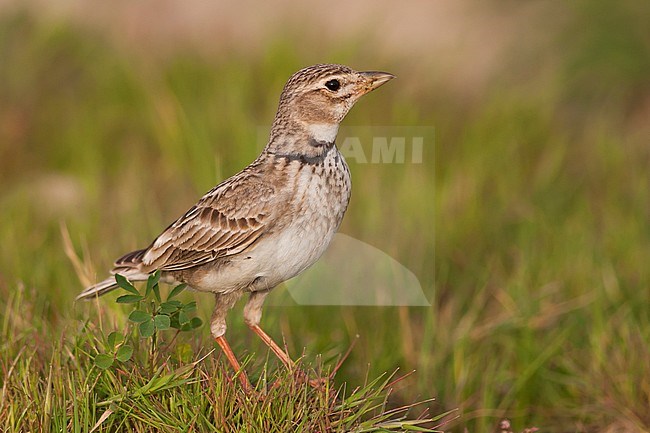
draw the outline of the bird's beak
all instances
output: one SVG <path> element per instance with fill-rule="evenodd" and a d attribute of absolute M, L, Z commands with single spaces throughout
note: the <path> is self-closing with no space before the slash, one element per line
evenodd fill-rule
<path fill-rule="evenodd" d="M 394 75 L 386 72 L 376 71 L 367 71 L 363 72 L 358 72 L 361 77 L 361 90 L 362 94 L 367 93 L 379 87 L 390 80 L 396 77 Z"/>

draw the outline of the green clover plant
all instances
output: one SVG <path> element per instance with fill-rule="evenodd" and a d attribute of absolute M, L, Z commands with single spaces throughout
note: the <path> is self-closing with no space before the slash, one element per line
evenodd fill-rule
<path fill-rule="evenodd" d="M 179 284 L 172 289 L 163 301 L 159 288 L 160 272 L 156 271 L 148 277 L 143 293 L 139 291 L 127 278 L 119 274 L 114 275 L 118 286 L 128 293 L 118 297 L 116 302 L 122 304 L 134 304 L 134 309 L 130 312 L 128 320 L 136 326 L 141 339 L 151 339 L 151 354 L 155 355 L 157 332 L 173 329 L 179 331 L 192 331 L 202 326 L 202 320 L 191 315 L 196 309 L 196 302 L 192 301 L 185 303 L 175 298 L 186 288 L 186 284 Z M 124 336 L 116 332 L 112 332 L 107 339 L 106 353 L 99 353 L 95 358 L 95 365 L 99 368 L 105 370 L 111 367 L 117 362 L 127 362 L 133 355 L 133 346 L 127 344 Z"/>

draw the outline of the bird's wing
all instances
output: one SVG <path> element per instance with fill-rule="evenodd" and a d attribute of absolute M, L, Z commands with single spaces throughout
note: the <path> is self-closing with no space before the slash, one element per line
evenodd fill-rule
<path fill-rule="evenodd" d="M 156 269 L 167 271 L 175 271 L 189 268 L 209 262 L 217 258 L 237 254 L 254 245 L 269 228 L 270 224 L 278 210 L 279 189 L 268 182 L 263 182 L 259 176 L 251 172 L 244 171 L 220 184 L 202 197 L 200 201 L 156 238 L 149 248 L 139 253 L 142 269 L 150 272 Z M 116 264 L 117 269 L 121 264 L 119 259 Z"/>

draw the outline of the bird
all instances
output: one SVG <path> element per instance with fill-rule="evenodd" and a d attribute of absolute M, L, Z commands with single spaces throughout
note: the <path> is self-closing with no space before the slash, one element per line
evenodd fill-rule
<path fill-rule="evenodd" d="M 323 254 L 341 224 L 351 196 L 351 176 L 347 163 L 335 143 L 340 124 L 354 104 L 362 97 L 395 77 L 390 73 L 378 71 L 358 72 L 347 66 L 336 64 L 318 64 L 300 69 L 290 77 L 283 88 L 267 144 L 257 158 L 240 172 L 223 181 L 202 196 L 198 202 L 165 229 L 148 247 L 128 253 L 116 260 L 110 277 L 86 288 L 77 296 L 77 300 L 95 298 L 118 288 L 114 274 L 120 274 L 132 282 L 147 280 L 152 273 L 159 271 L 163 282 L 171 284 L 184 283 L 196 291 L 214 293 L 215 305 L 210 322 L 211 333 L 245 388 L 250 389 L 250 382 L 225 337 L 227 327 L 226 316 L 241 296 L 247 294 L 249 298 L 243 310 L 244 320 L 288 369 L 293 367 L 293 361 L 260 326 L 264 299 L 274 287 L 306 270 Z"/>

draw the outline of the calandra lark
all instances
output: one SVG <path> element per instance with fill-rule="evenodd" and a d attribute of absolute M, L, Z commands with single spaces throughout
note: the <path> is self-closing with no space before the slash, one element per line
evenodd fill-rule
<path fill-rule="evenodd" d="M 351 194 L 351 179 L 347 164 L 335 145 L 339 124 L 360 97 L 394 78 L 392 74 L 377 71 L 359 72 L 343 65 L 320 64 L 305 68 L 295 73 L 284 86 L 268 143 L 257 159 L 244 169 L 207 192 L 197 203 L 159 235 L 147 248 L 131 252 L 118 259 L 111 273 L 118 273 L 133 281 L 146 280 L 151 273 L 160 269 L 163 281 L 170 283 L 182 282 L 196 290 L 213 293 L 217 299 L 211 322 L 211 332 L 234 369 L 241 372 L 239 376 L 245 388 L 250 386 L 246 377 L 225 338 L 227 313 L 244 292 L 250 295 L 244 310 L 245 322 L 290 369 L 292 360 L 259 326 L 264 298 L 275 286 L 295 276 L 313 264 L 325 251 L 342 221 Z M 102 295 L 118 287 L 114 278 L 109 278 L 83 290 L 77 299 L 87 299 Z"/>

